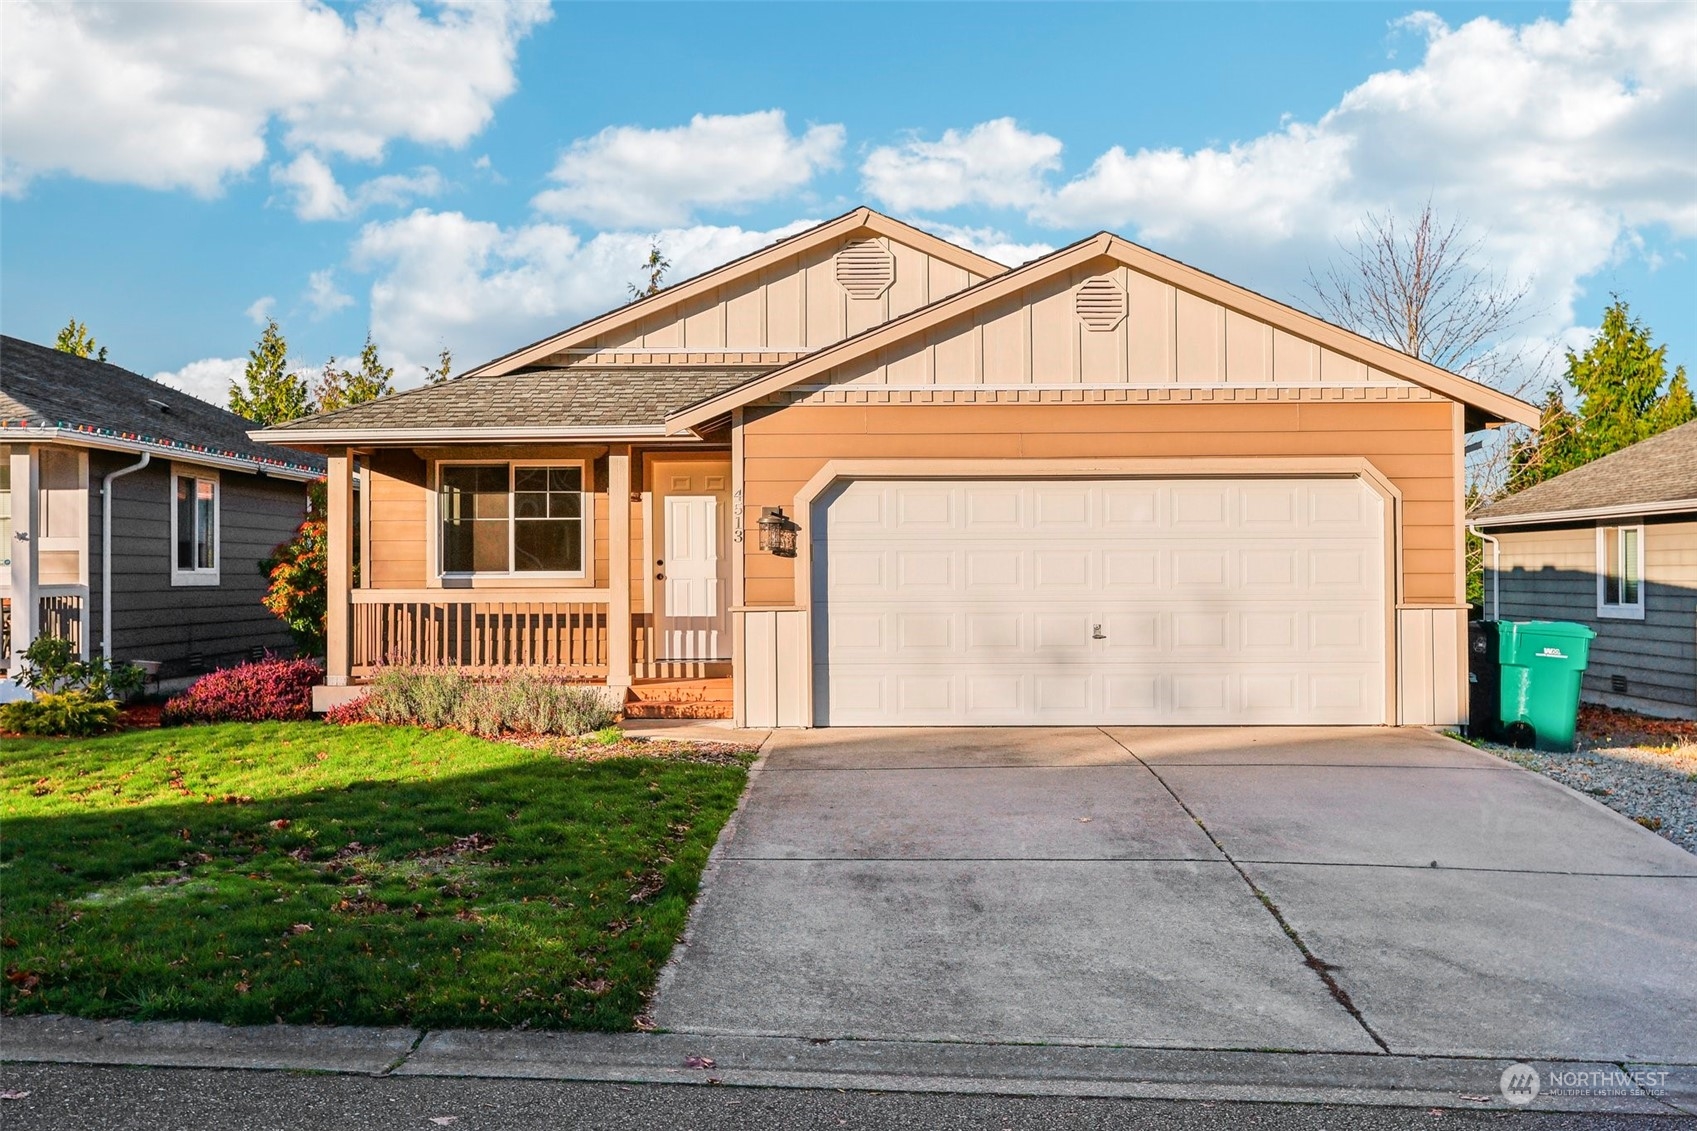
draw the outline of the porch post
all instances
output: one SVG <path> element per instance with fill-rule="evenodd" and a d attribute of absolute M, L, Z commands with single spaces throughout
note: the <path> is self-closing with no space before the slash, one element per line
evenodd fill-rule
<path fill-rule="evenodd" d="M 627 444 L 613 446 L 609 453 L 609 574 L 608 639 L 607 643 L 608 685 L 612 687 L 629 687 L 633 681 L 631 599 L 632 554 L 630 512 L 631 484 L 631 447 Z"/>
<path fill-rule="evenodd" d="M 22 670 L 23 654 L 32 642 L 39 628 L 39 601 L 36 584 L 38 545 L 39 488 L 35 448 L 16 444 L 9 449 L 10 487 L 14 536 L 8 549 L 10 557 L 11 635 L 11 654 L 8 658 L 8 673 L 14 677 Z"/>
<path fill-rule="evenodd" d="M 328 452 L 327 493 L 327 598 L 326 621 L 326 685 L 345 686 L 349 683 L 351 668 L 351 603 L 353 494 L 352 454 L 348 448 L 334 448 Z"/>

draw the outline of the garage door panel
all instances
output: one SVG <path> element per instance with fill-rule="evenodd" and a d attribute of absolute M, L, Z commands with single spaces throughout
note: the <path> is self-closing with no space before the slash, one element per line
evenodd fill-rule
<path fill-rule="evenodd" d="M 816 721 L 846 725 L 1266 723 L 1375 723 L 1383 720 L 1385 647 L 1383 501 L 1355 480 L 1141 481 L 850 483 L 814 513 Z"/>

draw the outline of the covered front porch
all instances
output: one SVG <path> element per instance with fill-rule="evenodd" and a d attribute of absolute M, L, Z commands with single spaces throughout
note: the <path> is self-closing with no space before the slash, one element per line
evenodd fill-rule
<path fill-rule="evenodd" d="M 326 682 L 314 699 L 323 708 L 357 695 L 359 686 L 384 666 L 450 667 L 481 677 L 524 668 L 624 690 L 632 716 L 729 718 L 732 665 L 729 600 L 739 523 L 733 509 L 729 451 L 614 443 L 605 445 L 506 445 L 338 448 L 328 450 Z"/>

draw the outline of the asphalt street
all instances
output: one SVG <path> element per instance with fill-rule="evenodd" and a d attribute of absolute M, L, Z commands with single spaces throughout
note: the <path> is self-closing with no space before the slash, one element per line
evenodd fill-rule
<path fill-rule="evenodd" d="M 22 1064 L 0 1066 L 0 1091 L 23 1098 L 0 1100 L 0 1125 L 10 1131 L 328 1131 L 332 1129 L 495 1131 L 542 1128 L 570 1131 L 653 1129 L 660 1131 L 741 1131 L 1093 1131 L 1097 1129 L 1152 1128 L 1175 1131 L 1252 1128 L 1274 1131 L 1401 1131 L 1417 1128 L 1491 1128 L 1506 1131 L 1613 1131 L 1617 1129 L 1682 1129 L 1697 1126 L 1692 1117 L 1471 1111 L 1448 1108 L 1388 1108 L 1183 1101 L 858 1092 L 825 1090 L 565 1083 L 549 1081 L 380 1077 L 282 1072 Z"/>

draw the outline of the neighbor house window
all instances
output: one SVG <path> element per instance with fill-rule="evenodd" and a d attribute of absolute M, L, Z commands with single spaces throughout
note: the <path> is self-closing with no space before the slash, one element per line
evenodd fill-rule
<path fill-rule="evenodd" d="M 1643 619 L 1645 614 L 1643 575 L 1644 527 L 1639 525 L 1598 528 L 1598 612 L 1601 617 Z"/>
<path fill-rule="evenodd" d="M 216 474 L 198 469 L 192 471 L 173 469 L 171 477 L 172 579 L 173 585 L 215 585 L 219 583 L 220 556 L 219 547 L 219 481 Z"/>
<path fill-rule="evenodd" d="M 583 464 L 443 464 L 439 465 L 440 552 L 441 572 L 445 575 L 496 574 L 541 574 L 584 577 L 588 534 Z"/>

